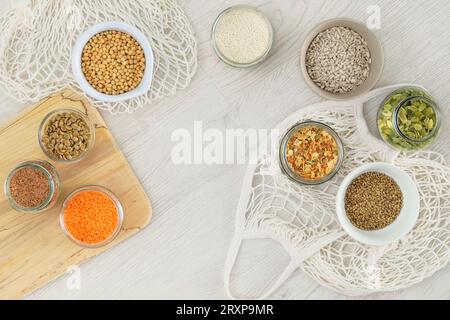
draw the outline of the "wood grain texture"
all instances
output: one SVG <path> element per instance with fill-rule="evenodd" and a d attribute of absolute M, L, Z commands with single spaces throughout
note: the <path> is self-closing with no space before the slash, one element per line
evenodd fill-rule
<path fill-rule="evenodd" d="M 448 107 L 450 99 L 449 48 L 450 0 L 252 0 L 246 2 L 257 6 L 267 14 L 274 26 L 276 43 L 270 58 L 258 67 L 248 70 L 237 70 L 226 66 L 217 59 L 210 44 L 210 32 L 212 24 L 219 12 L 228 6 L 243 1 L 179 0 L 193 23 L 199 42 L 199 70 L 189 88 L 175 96 L 146 107 L 132 115 L 114 116 L 103 113 L 104 119 L 153 202 L 154 208 L 154 219 L 151 225 L 131 239 L 85 264 L 81 268 L 82 290 L 67 290 L 67 275 L 27 297 L 31 299 L 102 299 L 192 298 L 197 299 L 226 298 L 223 288 L 223 266 L 234 228 L 234 219 L 244 173 L 246 166 L 176 166 L 171 162 L 170 155 L 173 144 L 171 134 L 175 129 L 186 128 L 191 131 L 195 120 L 202 120 L 206 126 L 220 129 L 235 128 L 271 128 L 301 107 L 321 101 L 303 82 L 299 65 L 299 52 L 307 32 L 322 20 L 337 17 L 348 17 L 363 21 L 368 18 L 367 9 L 369 5 L 377 5 L 381 8 L 382 29 L 374 31 L 382 42 L 386 55 L 385 68 L 378 86 L 407 82 L 414 82 L 426 86 L 444 107 Z M 235 275 L 235 285 L 243 295 L 261 289 L 284 267 L 287 257 L 280 247 L 270 242 L 253 241 L 246 244 Z M 397 292 L 372 295 L 366 298 L 381 299 L 409 298 L 438 299 L 450 299 L 450 267 L 446 267 L 431 278 L 413 287 Z M 277 299 L 347 299 L 321 286 L 299 271 L 271 297 Z M 0 118 L 4 120 L 17 114 L 25 105 L 0 96 Z M 450 163 L 450 131 L 447 126 L 434 149 L 444 154 Z M 366 105 L 366 117 L 374 134 L 377 104 Z M 241 273 L 252 277 L 250 283 L 241 283 Z M 8 0 L 0 0 L 0 10 L 7 8 Z"/>
<path fill-rule="evenodd" d="M 35 215 L 19 213 L 10 208 L 8 201 L 3 192 L 0 197 L 0 299 L 13 299 L 22 297 L 64 273 L 70 265 L 79 265 L 137 233 L 149 223 L 151 216 L 151 207 L 149 199 L 116 144 L 99 113 L 86 102 L 70 92 L 64 92 L 53 96 L 27 110 L 0 129 L 0 149 L 9 151 L 0 153 L 0 181 L 4 181 L 12 168 L 19 163 L 28 160 L 47 160 L 38 143 L 37 134 L 39 126 L 46 115 L 56 109 L 76 109 L 86 114 L 96 127 L 96 140 L 93 148 L 82 161 L 74 164 L 54 163 L 62 182 L 61 194 L 55 207 L 43 213 Z M 116 239 L 108 246 L 97 249 L 83 249 L 71 242 L 63 233 L 59 225 L 59 216 L 62 202 L 70 192 L 82 186 L 93 184 L 107 187 L 118 197 L 124 208 L 124 219 L 122 231 Z"/>

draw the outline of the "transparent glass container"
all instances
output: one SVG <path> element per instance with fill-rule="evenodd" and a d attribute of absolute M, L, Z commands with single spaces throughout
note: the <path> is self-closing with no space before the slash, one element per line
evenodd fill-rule
<path fill-rule="evenodd" d="M 67 196 L 63 203 L 62 208 L 60 214 L 60 226 L 66 236 L 73 242 L 79 246 L 85 248 L 97 248 L 105 246 L 113 241 L 119 235 L 122 228 L 124 217 L 124 212 L 123 207 L 119 199 L 113 192 L 106 188 L 99 186 L 92 185 L 90 186 L 85 186 L 77 189 Z M 90 191 L 95 191 L 107 196 L 114 204 L 117 210 L 118 218 L 118 222 L 115 231 L 108 238 L 101 242 L 92 244 L 83 242 L 77 239 L 71 234 L 67 228 L 65 221 L 65 212 L 68 205 L 73 198 L 82 193 Z"/>
<path fill-rule="evenodd" d="M 319 122 L 311 121 L 307 121 L 295 125 L 284 135 L 280 143 L 279 156 L 280 166 L 283 173 L 289 178 L 293 181 L 303 185 L 319 185 L 324 183 L 328 181 L 334 177 L 338 172 L 342 166 L 345 155 L 345 151 L 343 143 L 341 139 L 337 133 L 329 126 Z M 336 142 L 338 151 L 338 160 L 335 167 L 329 174 L 321 178 L 315 179 L 307 179 L 299 175 L 291 169 L 287 159 L 287 147 L 289 142 L 294 134 L 300 130 L 309 127 L 315 127 L 324 130 L 332 136 Z"/>
<path fill-rule="evenodd" d="M 252 6 L 246 5 L 237 5 L 228 8 L 221 12 L 216 19 L 214 23 L 212 28 L 211 39 L 214 50 L 219 59 L 225 63 L 233 67 L 240 68 L 247 68 L 258 65 L 264 61 L 268 57 L 273 45 L 274 41 L 274 35 L 273 28 L 270 22 L 266 16 L 262 12 L 256 8 Z M 222 53 L 217 43 L 216 39 L 216 35 L 217 27 L 222 17 L 233 10 L 250 10 L 254 12 L 262 18 L 265 22 L 267 26 L 269 34 L 269 39 L 268 44 L 266 48 L 262 54 L 254 60 L 247 63 L 242 63 L 231 59 Z"/>
<path fill-rule="evenodd" d="M 378 129 L 381 136 L 384 141 L 393 148 L 402 151 L 414 151 L 428 148 L 436 139 L 440 131 L 442 122 L 442 115 L 441 110 L 430 94 L 420 87 L 404 87 L 393 92 L 384 100 L 379 109 L 377 120 Z M 433 127 L 429 133 L 423 136 L 418 137 L 414 137 L 402 130 L 401 125 L 400 116 L 401 110 L 415 102 L 423 103 L 426 106 L 424 110 L 418 111 L 418 115 L 421 117 L 427 113 L 433 121 Z"/>
<path fill-rule="evenodd" d="M 40 125 L 38 133 L 38 138 L 40 146 L 42 150 L 47 157 L 53 161 L 61 163 L 75 163 L 81 161 L 86 155 L 94 146 L 95 142 L 95 127 L 89 119 L 86 114 L 76 109 L 58 109 L 49 113 L 43 120 Z M 66 113 L 73 113 L 80 117 L 87 125 L 89 128 L 90 134 L 90 138 L 89 143 L 85 150 L 81 153 L 79 157 L 69 160 L 60 159 L 47 150 L 42 140 L 45 133 L 44 132 L 49 121 L 59 114 L 64 114 Z"/>
<path fill-rule="evenodd" d="M 18 164 L 10 173 L 7 178 L 4 185 L 4 192 L 12 208 L 19 212 L 37 214 L 50 209 L 55 206 L 61 192 L 61 180 L 54 166 L 45 161 L 39 160 L 29 161 Z M 49 193 L 47 198 L 40 204 L 34 207 L 23 207 L 16 201 L 11 193 L 11 180 L 18 171 L 26 168 L 30 168 L 38 170 L 44 174 L 47 179 L 47 181 L 49 188 Z"/>

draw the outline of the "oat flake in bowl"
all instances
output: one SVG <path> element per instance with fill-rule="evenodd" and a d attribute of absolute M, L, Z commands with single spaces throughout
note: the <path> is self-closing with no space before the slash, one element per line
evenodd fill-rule
<path fill-rule="evenodd" d="M 369 76 L 372 62 L 371 55 L 367 41 L 357 32 L 347 27 L 337 26 L 323 31 L 316 36 L 311 43 L 306 53 L 306 67 L 308 74 L 313 82 L 322 89 L 328 92 L 335 93 L 347 93 L 352 91 L 366 81 Z"/>

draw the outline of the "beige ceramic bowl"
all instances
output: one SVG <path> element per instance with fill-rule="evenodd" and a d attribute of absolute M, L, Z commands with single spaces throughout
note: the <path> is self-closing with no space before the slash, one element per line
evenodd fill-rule
<path fill-rule="evenodd" d="M 382 46 L 375 34 L 363 24 L 357 21 L 345 18 L 337 18 L 322 22 L 310 31 L 307 35 L 301 51 L 301 68 L 303 76 L 306 82 L 311 89 L 320 96 L 329 100 L 347 100 L 357 98 L 370 90 L 375 86 L 382 74 L 384 63 L 384 54 Z M 367 41 L 371 55 L 372 62 L 369 76 L 366 81 L 349 93 L 337 94 L 325 91 L 316 85 L 311 79 L 306 68 L 306 54 L 309 47 L 314 38 L 320 33 L 330 28 L 338 26 L 346 27 L 351 29 L 358 33 Z"/>

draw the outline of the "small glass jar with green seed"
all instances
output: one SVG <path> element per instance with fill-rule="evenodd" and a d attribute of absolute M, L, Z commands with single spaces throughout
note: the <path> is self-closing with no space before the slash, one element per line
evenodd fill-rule
<path fill-rule="evenodd" d="M 414 151 L 424 149 L 430 146 L 435 140 L 439 132 L 441 125 L 441 114 L 440 109 L 429 93 L 419 87 L 404 87 L 393 92 L 385 99 L 380 108 L 378 114 L 378 127 L 380 134 L 384 141 L 394 148 L 403 151 Z"/>

